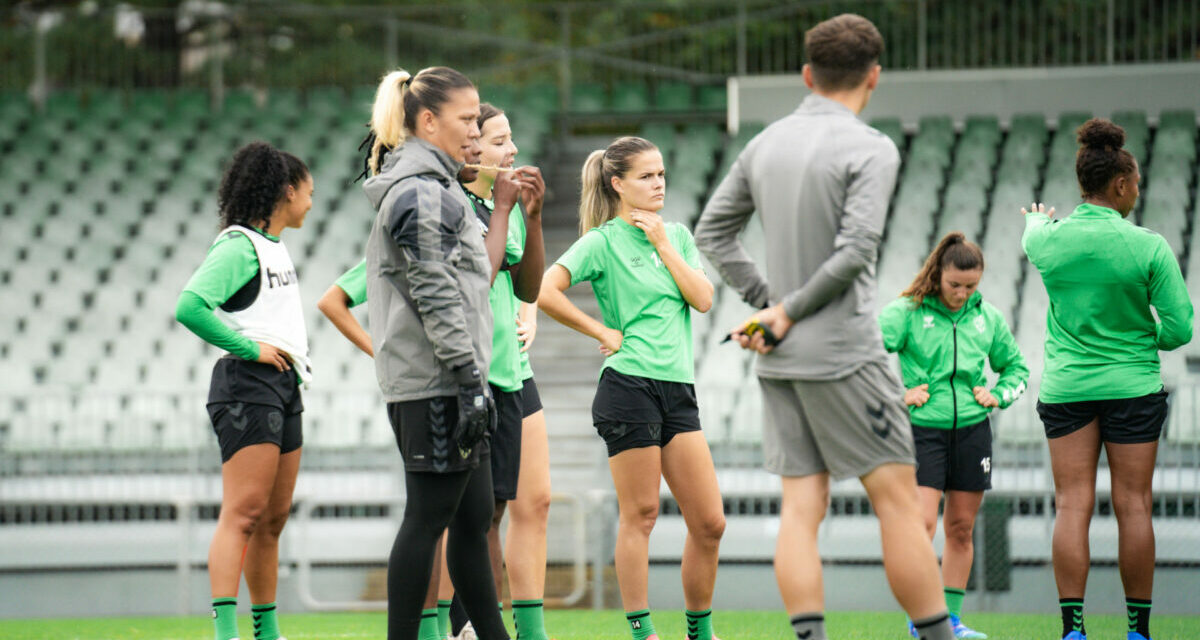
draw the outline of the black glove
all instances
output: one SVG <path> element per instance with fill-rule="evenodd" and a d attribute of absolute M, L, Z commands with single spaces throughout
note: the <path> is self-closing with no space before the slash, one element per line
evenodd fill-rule
<path fill-rule="evenodd" d="M 472 449 L 490 430 L 494 430 L 494 402 L 486 385 L 482 381 L 479 369 L 473 363 L 457 367 L 454 371 L 459 386 L 458 393 L 458 419 L 454 436 L 461 455 L 465 458 L 470 455 Z"/>

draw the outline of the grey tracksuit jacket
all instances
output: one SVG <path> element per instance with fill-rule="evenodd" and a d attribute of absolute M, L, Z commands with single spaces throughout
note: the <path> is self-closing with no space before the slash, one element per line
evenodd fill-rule
<path fill-rule="evenodd" d="M 752 306 L 761 307 L 780 302 L 795 323 L 782 343 L 769 354 L 758 357 L 757 371 L 762 378 L 828 380 L 846 377 L 866 362 L 886 360 L 877 320 L 875 267 L 878 249 L 901 158 L 892 141 L 857 118 L 849 108 L 814 93 L 806 97 L 795 112 L 771 124 L 745 147 L 707 204 L 695 230 L 695 242 L 729 284 Z M 761 216 L 766 243 L 766 278 L 760 273 L 739 241 L 738 235 L 756 210 Z"/>
<path fill-rule="evenodd" d="M 473 361 L 486 381 L 492 345 L 492 317 L 489 305 L 490 271 L 483 229 L 456 177 L 462 165 L 433 145 L 415 137 L 386 155 L 380 173 L 366 180 L 363 189 L 378 213 L 366 245 L 368 306 L 377 377 L 387 403 L 455 395 L 459 389 L 452 370 Z"/>

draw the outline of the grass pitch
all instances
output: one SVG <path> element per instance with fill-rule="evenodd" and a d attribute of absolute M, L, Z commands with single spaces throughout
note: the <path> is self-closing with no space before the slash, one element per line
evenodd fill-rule
<path fill-rule="evenodd" d="M 186 617 L 103 618 L 89 619 L 25 619 L 0 621 L 0 637 L 7 640 L 211 640 L 212 622 L 204 615 Z M 386 639 L 386 619 L 383 613 L 344 613 L 284 614 L 279 618 L 282 629 L 289 640 L 328 640 L 341 639 L 382 640 Z M 555 640 L 627 640 L 630 636 L 621 611 L 553 610 L 546 612 L 547 629 Z M 988 634 L 992 640 L 1058 640 L 1062 624 L 1058 615 L 1035 615 L 975 613 L 964 616 L 969 625 Z M 714 628 L 723 640 L 795 640 L 782 611 L 715 611 Z M 902 614 L 870 612 L 830 612 L 826 623 L 830 637 L 839 640 L 907 640 Z M 1200 616 L 1153 616 L 1152 631 L 1154 640 L 1192 640 L 1200 638 Z M 1090 638 L 1117 640 L 1125 636 L 1126 624 L 1122 616 L 1088 615 L 1086 623 Z M 685 623 L 682 611 L 659 610 L 652 612 L 656 629 L 663 640 L 682 640 L 685 636 Z M 243 640 L 253 638 L 248 615 L 238 621 Z"/>

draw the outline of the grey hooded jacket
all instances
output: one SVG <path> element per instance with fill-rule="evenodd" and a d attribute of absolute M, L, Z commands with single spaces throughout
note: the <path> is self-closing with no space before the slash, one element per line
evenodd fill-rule
<path fill-rule="evenodd" d="M 363 188 L 377 213 L 366 247 L 368 306 L 377 377 L 387 403 L 456 395 L 459 388 L 452 370 L 474 361 L 485 381 L 491 354 L 492 319 L 488 300 L 490 268 L 481 225 L 456 178 L 461 165 L 440 149 L 418 138 L 409 138 L 403 146 L 387 154 L 379 174 L 366 180 Z"/>

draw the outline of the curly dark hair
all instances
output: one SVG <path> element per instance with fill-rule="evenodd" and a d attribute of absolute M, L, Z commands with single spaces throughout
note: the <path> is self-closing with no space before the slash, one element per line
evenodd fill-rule
<path fill-rule="evenodd" d="M 276 205 L 283 196 L 287 185 L 298 186 L 309 174 L 308 168 L 299 158 L 277 149 L 268 143 L 257 141 L 241 147 L 233 156 L 222 179 L 218 192 L 218 203 L 222 228 L 232 225 L 269 225 L 270 219 Z"/>
<path fill-rule="evenodd" d="M 1133 171 L 1136 161 L 1130 152 L 1123 148 L 1125 137 L 1125 130 L 1109 120 L 1100 118 L 1092 118 L 1077 129 L 1077 138 L 1080 145 L 1076 160 L 1076 172 L 1082 194 L 1085 197 L 1102 194 L 1114 177 L 1128 174 Z"/>

